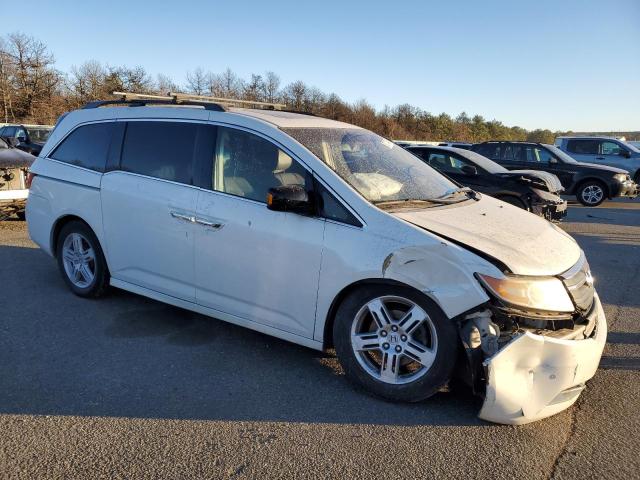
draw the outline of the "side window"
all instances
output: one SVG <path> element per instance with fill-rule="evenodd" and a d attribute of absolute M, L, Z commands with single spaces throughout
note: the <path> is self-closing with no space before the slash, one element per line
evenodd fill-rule
<path fill-rule="evenodd" d="M 114 124 L 113 122 L 107 122 L 105 123 L 98 123 L 81 126 L 68 135 L 58 147 L 50 154 L 50 158 L 63 162 L 101 172 L 105 171 L 105 165 Z"/>
<path fill-rule="evenodd" d="M 500 156 L 499 148 L 499 144 L 482 144 L 477 147 L 476 152 L 484 156 L 493 160 L 498 160 Z"/>
<path fill-rule="evenodd" d="M 206 130 L 207 125 L 183 122 L 147 121 L 132 121 L 127 124 L 122 150 L 120 169 L 126 171 L 191 185 L 193 177 L 193 165 L 199 131 Z"/>
<path fill-rule="evenodd" d="M 572 139 L 567 141 L 567 150 L 572 153 L 581 154 L 591 154 L 595 155 L 598 154 L 598 140 L 578 139 Z"/>
<path fill-rule="evenodd" d="M 602 141 L 600 145 L 600 153 L 603 155 L 621 155 L 624 151 L 623 147 L 621 147 L 618 143 L 610 141 Z"/>
<path fill-rule="evenodd" d="M 213 189 L 222 192 L 266 203 L 266 198 L 269 188 L 286 185 L 300 185 L 311 191 L 310 178 L 306 170 L 286 153 L 267 140 L 254 134 L 240 130 L 224 127 L 218 127 L 213 174 Z"/>
<path fill-rule="evenodd" d="M 316 181 L 314 187 L 318 204 L 318 214 L 322 217 L 332 220 L 356 226 L 361 226 L 360 222 L 320 183 Z"/>
<path fill-rule="evenodd" d="M 16 132 L 16 127 L 6 127 L 6 131 L 2 134 L 7 137 L 14 137 Z"/>
<path fill-rule="evenodd" d="M 27 136 L 27 133 L 25 129 L 21 127 L 18 127 L 16 130 L 15 138 L 20 138 L 26 140 Z"/>
<path fill-rule="evenodd" d="M 428 160 L 429 154 L 429 153 L 426 149 L 416 148 L 409 148 L 408 151 L 413 154 L 424 160 Z"/>

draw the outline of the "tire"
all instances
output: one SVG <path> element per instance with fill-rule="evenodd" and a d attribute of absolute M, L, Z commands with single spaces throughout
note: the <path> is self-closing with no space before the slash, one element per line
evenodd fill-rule
<path fill-rule="evenodd" d="M 16 217 L 17 216 L 19 220 L 24 221 L 26 220 L 26 212 L 24 210 L 16 213 Z"/>
<path fill-rule="evenodd" d="M 595 207 L 601 204 L 605 199 L 607 194 L 605 185 L 601 182 L 596 180 L 590 180 L 581 184 L 577 190 L 576 197 L 581 204 L 587 207 Z"/>
<path fill-rule="evenodd" d="M 526 205 L 519 199 L 515 197 L 511 196 L 501 196 L 496 198 L 500 199 L 499 200 L 517 207 L 528 211 L 528 209 Z"/>
<path fill-rule="evenodd" d="M 384 285 L 362 287 L 346 298 L 337 310 L 333 332 L 336 354 L 348 379 L 369 392 L 391 401 L 416 402 L 430 397 L 450 380 L 456 362 L 459 343 L 456 328 L 433 301 L 421 293 L 408 287 Z M 413 308 L 412 315 L 407 319 L 406 311 Z M 370 312 L 376 311 L 377 320 Z M 423 321 L 415 324 L 423 316 Z M 383 320 L 386 314 L 389 321 Z"/>
<path fill-rule="evenodd" d="M 57 238 L 56 255 L 59 268 L 64 280 L 73 293 L 81 297 L 90 298 L 98 298 L 105 295 L 107 291 L 110 277 L 102 249 L 97 238 L 93 232 L 85 223 L 78 221 L 72 221 L 62 228 Z"/>

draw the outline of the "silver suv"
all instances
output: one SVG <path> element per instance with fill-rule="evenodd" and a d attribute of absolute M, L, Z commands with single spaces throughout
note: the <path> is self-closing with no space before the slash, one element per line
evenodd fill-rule
<path fill-rule="evenodd" d="M 554 144 L 567 153 L 578 161 L 582 162 L 606 165 L 623 169 L 628 171 L 636 183 L 640 182 L 640 149 L 633 145 L 613 137 L 557 137 Z"/>

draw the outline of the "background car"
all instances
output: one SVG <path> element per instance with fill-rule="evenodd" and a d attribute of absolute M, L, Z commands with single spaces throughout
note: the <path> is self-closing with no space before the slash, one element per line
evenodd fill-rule
<path fill-rule="evenodd" d="M 4 140 L 0 138 L 0 220 L 5 218 L 15 213 L 20 219 L 24 220 L 25 216 L 25 206 L 28 195 L 28 189 L 27 178 L 28 170 L 35 158 L 33 155 L 14 148 L 10 144 Z"/>
<path fill-rule="evenodd" d="M 529 142 L 501 141 L 492 141 L 473 145 L 472 150 L 502 165 L 510 170 L 529 169 L 546 171 L 555 174 L 560 180 L 567 195 L 575 195 L 579 202 L 588 207 L 600 205 L 606 198 L 623 197 L 633 197 L 637 195 L 637 184 L 630 178 L 629 173 L 625 170 L 604 165 L 599 165 L 579 162 L 554 145 Z"/>
<path fill-rule="evenodd" d="M 461 184 L 519 207 L 551 220 L 559 220 L 566 216 L 567 202 L 559 196 L 563 189 L 559 179 L 552 174 L 530 170 L 510 171 L 498 164 L 474 152 L 462 149 L 447 147 L 419 146 L 410 146 L 405 148 L 420 157 L 432 167 Z"/>
<path fill-rule="evenodd" d="M 472 143 L 462 142 L 441 142 L 437 145 L 445 147 L 451 147 L 469 150 L 473 144 Z"/>
<path fill-rule="evenodd" d="M 627 142 L 611 137 L 557 137 L 555 141 L 555 145 L 562 150 L 578 161 L 610 166 L 620 168 L 628 171 L 636 183 L 640 183 L 640 150 L 635 146 Z"/>
<path fill-rule="evenodd" d="M 0 137 L 7 139 L 15 139 L 17 142 L 15 146 L 20 149 L 36 156 L 39 154 L 44 144 L 48 138 L 53 128 L 49 126 L 21 125 L 6 125 L 0 129 Z"/>

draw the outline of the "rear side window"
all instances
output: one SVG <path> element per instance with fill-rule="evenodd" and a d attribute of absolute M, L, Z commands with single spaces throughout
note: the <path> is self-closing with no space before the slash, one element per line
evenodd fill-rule
<path fill-rule="evenodd" d="M 153 121 L 128 122 L 122 149 L 121 162 L 120 166 L 121 170 L 185 184 L 191 184 L 193 180 L 193 166 L 199 134 L 206 132 L 207 126 L 196 123 Z"/>
<path fill-rule="evenodd" d="M 86 125 L 79 127 L 66 137 L 63 141 L 53 152 L 50 156 L 50 158 L 66 163 L 101 172 L 105 171 L 105 165 L 114 125 L 113 121 Z"/>
<path fill-rule="evenodd" d="M 567 151 L 578 154 L 598 154 L 598 148 L 599 142 L 596 140 L 581 139 L 577 140 L 568 140 L 567 145 Z"/>
<path fill-rule="evenodd" d="M 475 148 L 475 151 L 480 154 L 495 161 L 500 160 L 500 144 L 481 144 Z"/>

